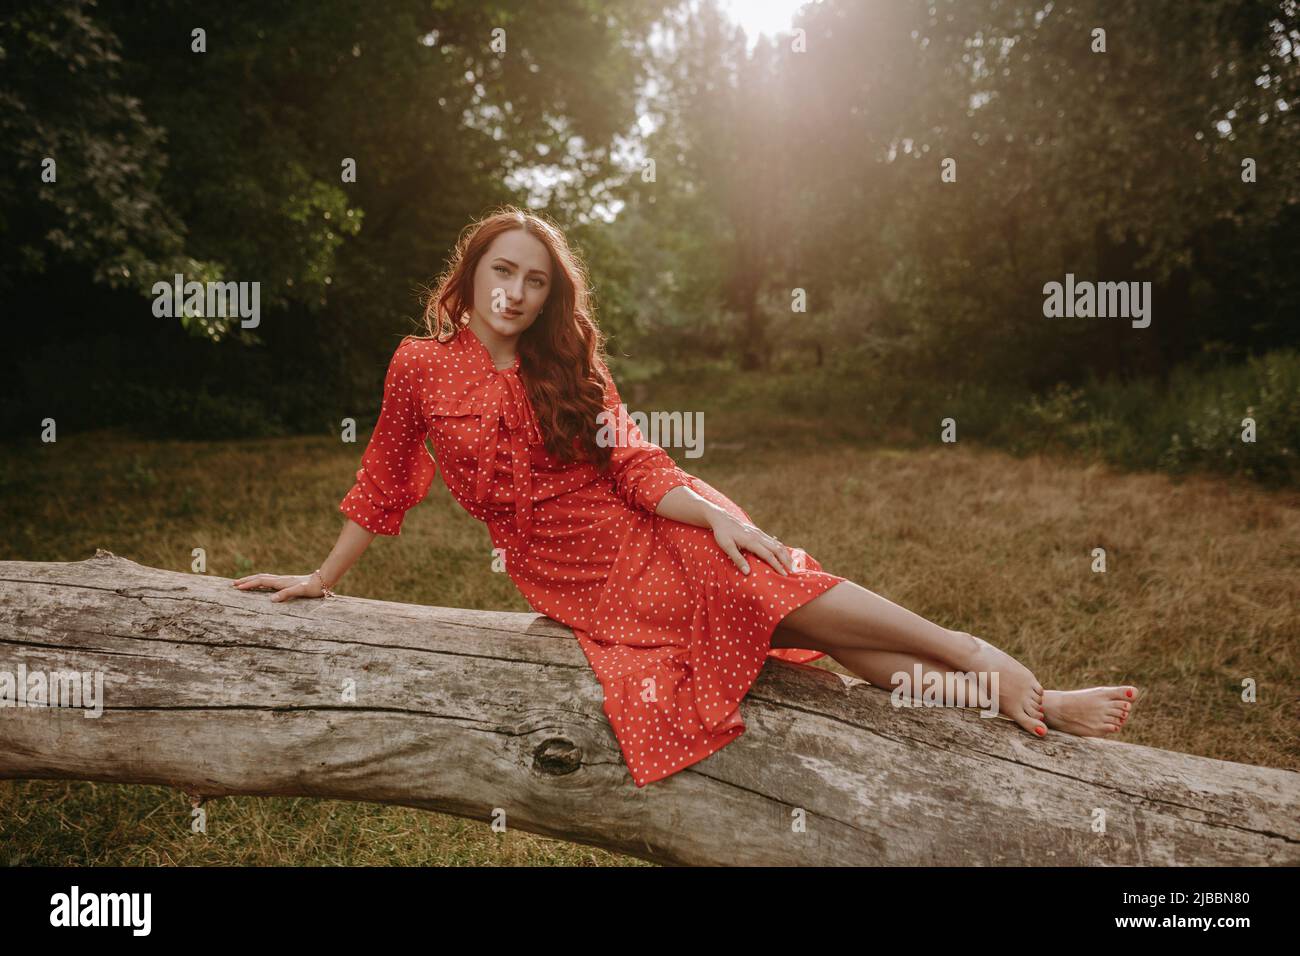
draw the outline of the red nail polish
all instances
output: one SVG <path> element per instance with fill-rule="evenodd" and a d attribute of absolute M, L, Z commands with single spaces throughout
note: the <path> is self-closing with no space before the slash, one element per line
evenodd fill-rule
<path fill-rule="evenodd" d="M 1133 694 L 1132 690 L 1126 690 L 1126 695 L 1128 698 L 1132 698 Z"/>
<path fill-rule="evenodd" d="M 1042 737 L 1046 732 L 1045 728 L 1040 726 L 1035 728 L 1035 732 Z"/>

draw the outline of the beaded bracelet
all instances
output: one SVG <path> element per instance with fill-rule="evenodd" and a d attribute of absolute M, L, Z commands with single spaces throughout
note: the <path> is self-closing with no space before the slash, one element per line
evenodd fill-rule
<path fill-rule="evenodd" d="M 326 585 L 320 573 L 319 569 L 313 572 L 313 573 L 320 582 L 323 594 L 326 597 L 334 597 L 336 596 L 332 589 L 327 586 Z"/>

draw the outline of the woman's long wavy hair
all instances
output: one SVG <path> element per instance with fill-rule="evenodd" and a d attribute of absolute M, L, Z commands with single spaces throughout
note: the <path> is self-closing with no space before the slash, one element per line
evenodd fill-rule
<path fill-rule="evenodd" d="M 469 224 L 462 233 L 446 271 L 438 279 L 436 287 L 426 293 L 423 320 L 429 337 L 445 342 L 457 334 L 474 334 L 466 328 L 472 306 L 474 276 L 479 262 L 498 234 L 521 228 L 542 242 L 549 252 L 552 269 L 551 289 L 540 315 L 519 338 L 520 374 L 537 417 L 547 451 L 562 461 L 589 460 L 603 472 L 612 456 L 610 447 L 596 443 L 597 416 L 604 408 L 605 384 L 595 360 L 604 361 L 604 337 L 593 318 L 587 272 L 558 227 L 536 215 L 509 205 L 498 208 L 480 221 Z"/>

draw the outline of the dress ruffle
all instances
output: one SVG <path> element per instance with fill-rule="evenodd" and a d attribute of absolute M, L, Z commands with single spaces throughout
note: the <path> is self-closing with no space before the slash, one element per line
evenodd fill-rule
<path fill-rule="evenodd" d="M 629 533 L 589 630 L 574 632 L 605 691 L 605 709 L 635 784 L 642 788 L 710 755 L 746 731 L 739 706 L 769 657 L 805 664 L 825 656 L 821 651 L 770 647 L 773 632 L 784 617 L 846 579 L 827 572 L 801 548 L 790 548 L 796 572 L 783 576 L 764 561 L 747 554 L 751 574 L 744 576 L 717 544 L 711 530 L 648 515 L 646 526 Z M 694 478 L 692 487 L 703 497 L 745 513 L 701 480 Z"/>
<path fill-rule="evenodd" d="M 846 579 L 824 571 L 802 548 L 790 547 L 796 570 L 785 576 L 755 555 L 746 555 L 751 574 L 742 575 L 710 530 L 657 515 L 663 496 L 684 485 L 745 523 L 753 523 L 740 507 L 702 480 L 681 469 L 665 451 L 629 427 L 626 441 L 612 445 L 608 468 L 600 471 L 590 462 L 562 462 L 547 454 L 520 372 L 521 358 L 509 369 L 497 369 L 489 351 L 469 328 L 448 340 L 405 338 L 390 361 L 380 415 L 352 489 L 340 504 L 340 511 L 376 534 L 398 535 L 405 513 L 424 497 L 438 472 L 458 504 L 487 525 L 494 547 L 505 556 L 505 569 L 533 609 L 571 627 L 604 690 L 604 708 L 634 783 L 640 788 L 709 756 L 745 732 L 739 706 L 769 657 L 804 664 L 826 656 L 815 650 L 770 647 L 773 633 L 784 617 Z M 624 417 L 622 398 L 602 362 L 606 410 Z"/>

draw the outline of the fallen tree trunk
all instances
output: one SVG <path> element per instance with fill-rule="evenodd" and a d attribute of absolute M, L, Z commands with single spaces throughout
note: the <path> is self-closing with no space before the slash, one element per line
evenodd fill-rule
<path fill-rule="evenodd" d="M 1300 861 L 1300 774 L 1102 740 L 1056 734 L 1034 741 L 1008 721 L 982 719 L 974 711 L 893 708 L 885 691 L 823 669 L 770 660 L 742 706 L 748 732 L 718 753 L 663 781 L 636 789 L 603 713 L 601 690 L 570 630 L 541 615 L 447 609 L 347 597 L 271 604 L 268 592 L 237 592 L 226 579 L 151 569 L 104 552 L 78 563 L 0 562 L 0 672 L 103 672 L 102 716 L 91 718 L 66 706 L 0 709 L 0 778 L 57 778 L 174 786 L 191 795 L 300 795 L 397 804 L 487 821 L 504 813 L 507 826 L 670 864 L 977 864 L 1294 865 Z"/>

